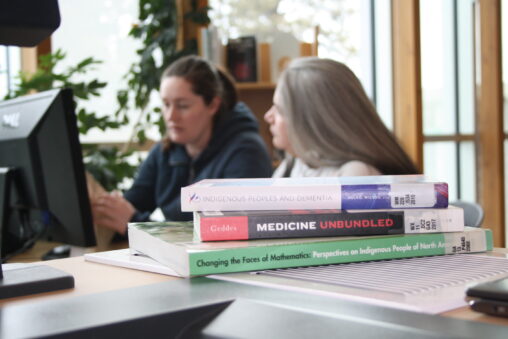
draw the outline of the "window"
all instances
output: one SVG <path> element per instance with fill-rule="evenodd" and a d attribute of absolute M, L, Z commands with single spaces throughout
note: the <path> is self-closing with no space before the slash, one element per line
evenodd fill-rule
<path fill-rule="evenodd" d="M 372 18 L 371 16 L 372 23 L 371 28 L 373 31 L 373 37 L 372 42 L 374 53 L 373 52 L 374 61 L 373 81 L 374 85 L 373 100 L 377 108 L 378 112 L 386 126 L 391 130 L 393 129 L 393 101 L 392 60 L 391 22 L 391 0 L 372 0 Z"/>
<path fill-rule="evenodd" d="M 422 98 L 423 113 L 424 153 L 424 173 L 434 178 L 447 181 L 449 185 L 450 201 L 459 199 L 476 201 L 476 183 L 474 133 L 474 109 L 475 105 L 473 44 L 474 38 L 473 1 L 435 0 L 420 1 Z"/>
<path fill-rule="evenodd" d="M 15 84 L 16 78 L 19 73 L 21 67 L 20 62 L 20 50 L 18 47 L 6 46 L 0 46 L 0 100 L 7 94 L 9 90 L 13 89 Z"/>
<path fill-rule="evenodd" d="M 96 113 L 100 116 L 113 114 L 117 107 L 116 96 L 117 91 L 127 87 L 123 78 L 136 57 L 137 41 L 127 36 L 132 26 L 137 20 L 139 1 L 135 0 L 114 1 L 110 0 L 92 0 L 86 1 L 60 0 L 59 4 L 62 20 L 61 25 L 52 36 L 52 51 L 59 49 L 66 53 L 66 57 L 59 66 L 63 68 L 76 64 L 85 58 L 91 56 L 104 62 L 97 66 L 96 70 L 83 76 L 92 79 L 96 78 L 107 83 L 107 86 L 100 91 L 100 96 L 86 102 L 85 108 Z M 125 141 L 130 137 L 131 127 L 127 126 L 121 129 L 104 132 L 97 130 L 93 130 L 81 141 L 88 142 L 116 142 Z"/>
<path fill-rule="evenodd" d="M 267 42 L 272 44 L 272 75 L 279 72 L 274 69 L 276 50 L 282 44 L 279 38 L 283 33 L 286 39 L 311 43 L 315 41 L 315 26 L 319 27 L 318 42 L 318 56 L 330 58 L 346 63 L 361 80 L 367 93 L 375 103 L 382 118 L 388 127 L 392 127 L 391 51 L 390 0 L 300 0 L 296 1 L 286 0 L 209 0 L 211 21 L 218 29 L 224 43 L 230 38 L 248 35 L 255 35 L 258 42 Z M 298 56 L 298 52 L 295 48 L 294 57 Z"/>

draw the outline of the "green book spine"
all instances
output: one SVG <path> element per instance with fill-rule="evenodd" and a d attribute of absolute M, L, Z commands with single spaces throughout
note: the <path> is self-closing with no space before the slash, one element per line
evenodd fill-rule
<path fill-rule="evenodd" d="M 358 237 L 344 238 L 339 240 L 281 244 L 273 246 L 254 246 L 203 251 L 188 251 L 190 276 L 225 273 L 294 267 L 301 266 L 311 266 L 366 261 L 451 254 L 480 252 L 492 250 L 492 232 L 487 229 L 471 229 L 464 232 L 366 237 Z"/>

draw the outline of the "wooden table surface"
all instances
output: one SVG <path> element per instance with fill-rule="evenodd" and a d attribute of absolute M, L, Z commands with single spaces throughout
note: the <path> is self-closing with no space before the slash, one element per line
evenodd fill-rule
<path fill-rule="evenodd" d="M 48 298 L 60 298 L 97 293 L 151 284 L 178 279 L 181 278 L 160 274 L 137 270 L 107 265 L 85 261 L 83 256 L 79 256 L 69 258 L 45 261 L 37 263 L 50 266 L 72 274 L 75 279 L 75 288 L 67 290 L 44 293 L 38 295 L 22 297 L 0 301 L 0 306 L 8 303 L 9 305 L 14 304 L 28 302 L 35 300 L 42 300 Z M 460 308 L 440 314 L 444 316 L 501 325 L 508 326 L 508 318 L 495 317 L 472 311 L 467 307 Z M 42 254 L 54 247 L 57 243 L 40 242 L 27 252 L 12 259 L 10 262 L 18 262 L 23 263 L 39 261 Z M 111 249 L 125 248 L 127 243 L 112 244 Z M 508 249 L 495 249 L 499 255 L 506 255 Z M 88 248 L 85 252 L 94 252 L 95 248 Z"/>

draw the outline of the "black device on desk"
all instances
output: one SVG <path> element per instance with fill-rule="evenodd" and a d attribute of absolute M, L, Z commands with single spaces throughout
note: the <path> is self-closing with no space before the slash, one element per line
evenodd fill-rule
<path fill-rule="evenodd" d="M 484 313 L 496 316 L 508 317 L 508 277 L 507 277 L 493 281 L 481 283 L 471 287 L 466 292 L 467 296 L 472 298 L 470 301 L 470 305 L 473 310 Z"/>
<path fill-rule="evenodd" d="M 77 125 L 72 92 L 70 89 L 58 89 L 0 102 L 0 213 L 2 229 L 2 259 L 29 248 L 35 240 L 41 238 L 78 246 L 95 246 L 95 238 Z M 40 266 L 48 269 L 48 282 L 41 287 L 47 290 L 73 287 L 73 277 L 67 274 L 57 275 L 49 266 Z M 25 284 L 20 287 L 11 287 L 9 275 L 16 273 L 12 270 L 0 282 L 0 296 L 9 297 L 35 292 Z M 16 272 L 21 280 L 32 277 L 36 280 L 30 283 L 43 283 L 47 277 L 42 274 L 35 275 L 28 273 Z M 65 284 L 61 285 L 59 281 L 55 282 L 55 278 L 64 278 Z"/>

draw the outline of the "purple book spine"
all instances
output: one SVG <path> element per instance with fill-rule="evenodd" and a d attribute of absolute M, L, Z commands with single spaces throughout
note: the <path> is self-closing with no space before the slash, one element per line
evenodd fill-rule
<path fill-rule="evenodd" d="M 404 208 L 446 208 L 448 205 L 448 185 L 444 183 L 430 184 L 426 186 L 416 185 L 413 190 L 400 191 L 394 190 L 392 186 L 387 184 L 379 185 L 365 185 L 361 186 L 353 185 L 343 185 L 341 191 L 342 209 L 381 209 Z"/>

